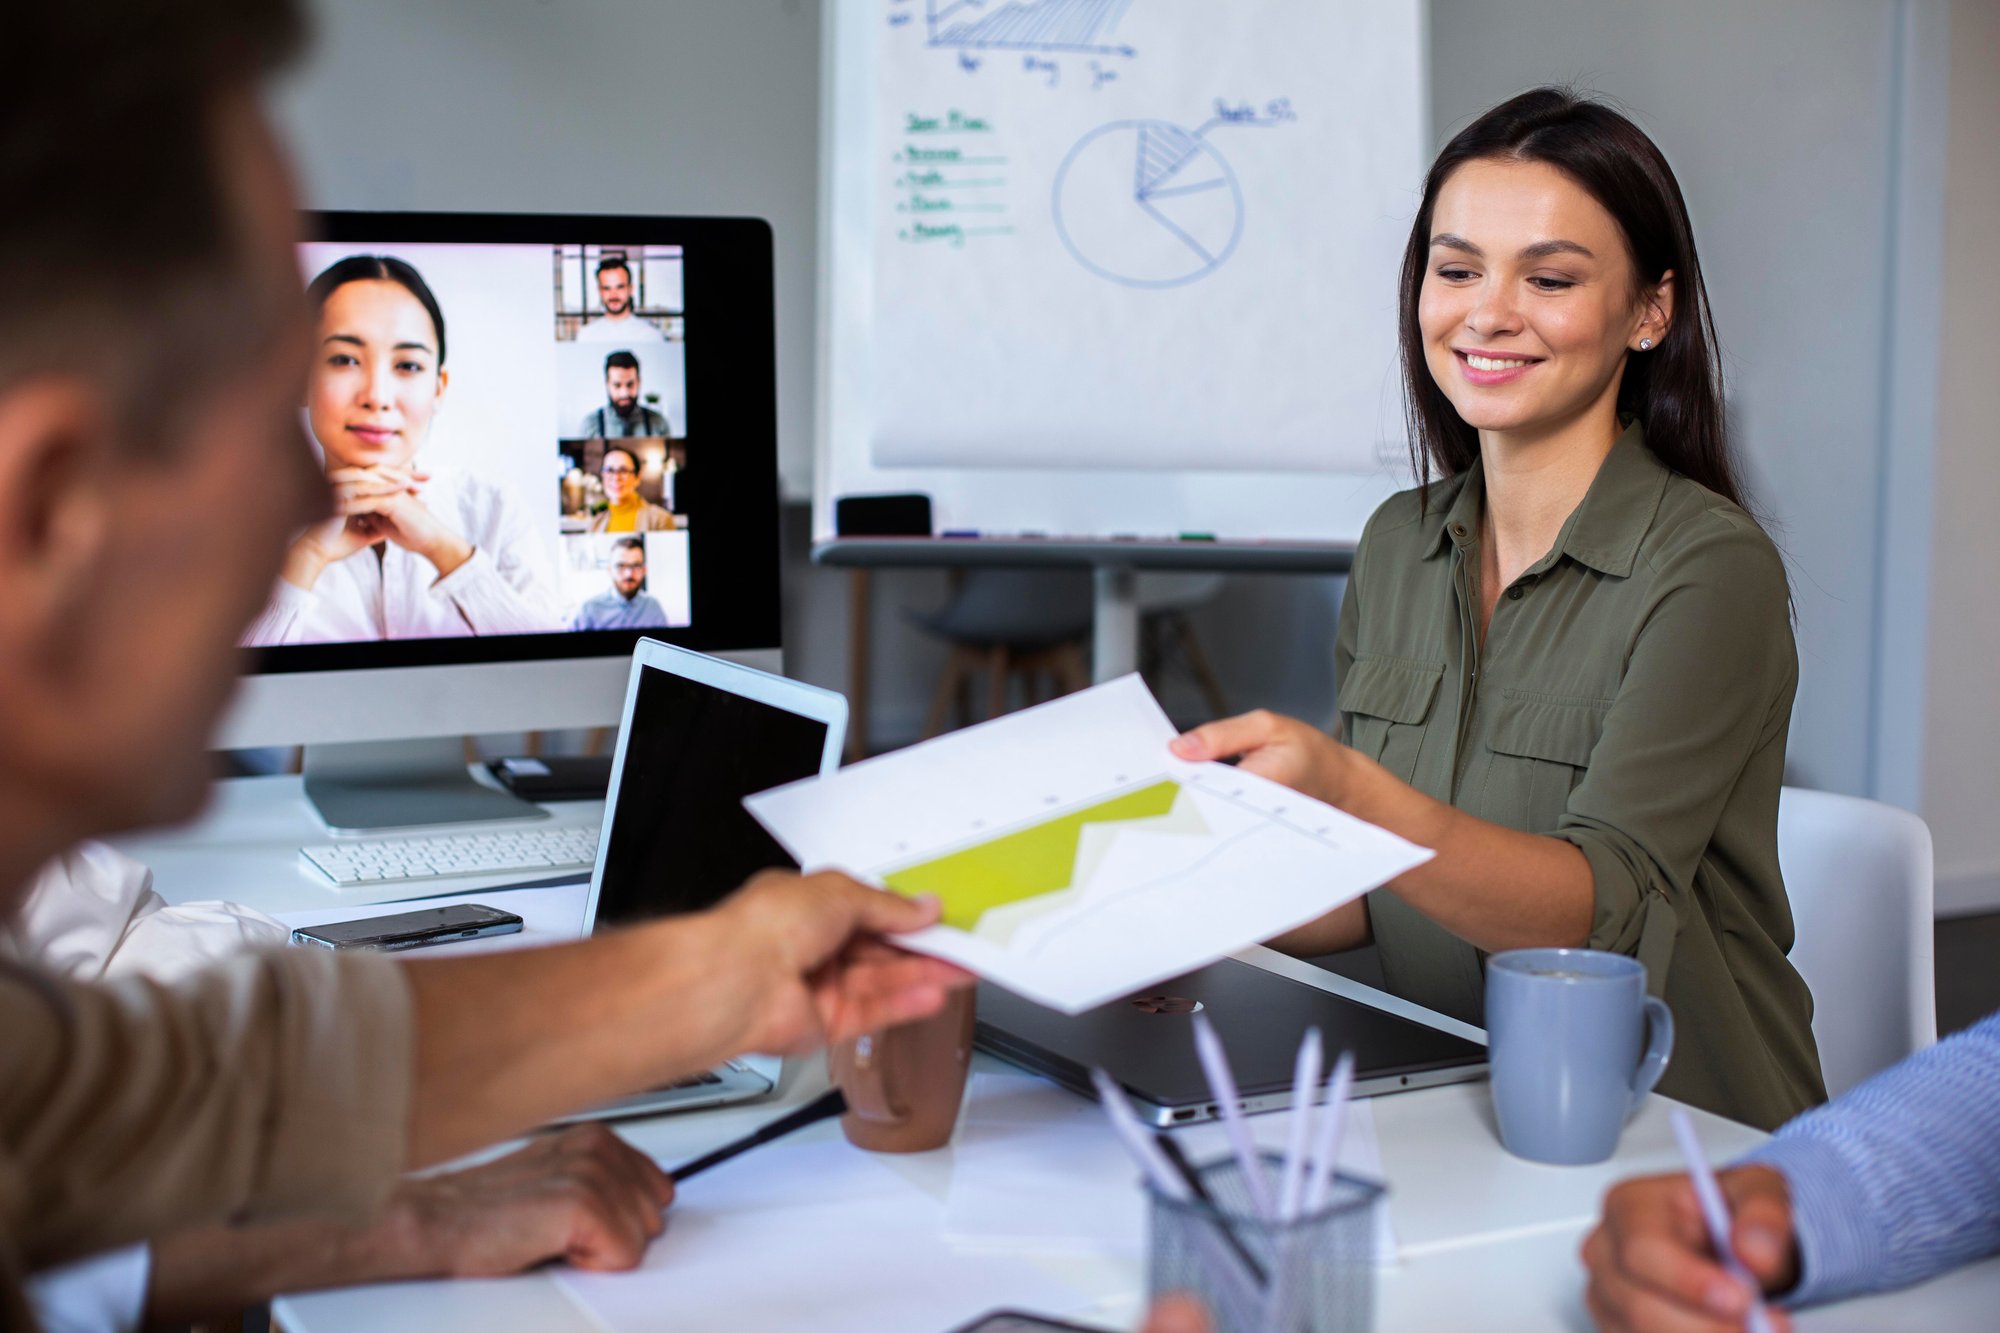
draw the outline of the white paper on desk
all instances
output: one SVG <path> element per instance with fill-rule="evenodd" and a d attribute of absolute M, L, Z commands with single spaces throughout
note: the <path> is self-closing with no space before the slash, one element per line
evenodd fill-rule
<path fill-rule="evenodd" d="M 1145 1251 L 1146 1207 L 1138 1173 L 1095 1104 L 1035 1077 L 1014 1074 L 976 1073 L 954 1146 L 953 1175 L 945 1212 L 945 1234 L 959 1245 L 1028 1254 L 1098 1252 L 1135 1259 Z M 1384 1179 L 1371 1103 L 1363 1099 L 1350 1104 L 1339 1158 L 1344 1173 L 1372 1180 Z M 1198 1162 L 1230 1152 L 1222 1127 L 1209 1124 L 1172 1131 L 1192 1159 Z M 1274 1112 L 1248 1119 L 1259 1147 L 1284 1152 L 1290 1112 Z M 1377 1210 L 1375 1256 L 1377 1264 L 1394 1264 L 1398 1250 L 1388 1204 Z"/>
<path fill-rule="evenodd" d="M 633 1272 L 600 1274 L 557 1268 L 555 1281 L 606 1333 L 648 1333 L 653 1330 L 810 1331 L 814 1333 L 942 1333 L 1000 1305 L 1066 1314 L 1085 1302 L 1077 1291 L 1024 1261 L 986 1254 L 960 1255 L 942 1238 L 942 1203 L 870 1155 L 836 1138 L 773 1144 L 738 1158 L 686 1185 L 667 1216 L 667 1229 Z"/>
<path fill-rule="evenodd" d="M 903 945 L 953 961 L 1034 1001 L 1073 1013 L 1200 966 L 1312 920 L 1430 858 L 1431 852 L 1310 798 L 1226 764 L 1182 762 L 1166 748 L 1177 732 L 1136 674 L 842 770 L 751 797 L 744 803 L 802 865 L 837 866 L 887 888 L 940 893 L 948 924 L 898 939 Z"/>

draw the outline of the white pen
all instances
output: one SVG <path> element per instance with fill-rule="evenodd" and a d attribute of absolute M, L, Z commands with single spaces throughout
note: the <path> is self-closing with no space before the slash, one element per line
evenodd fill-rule
<path fill-rule="evenodd" d="M 1324 1208 L 1338 1169 L 1338 1158 L 1346 1111 L 1354 1076 L 1355 1060 L 1351 1051 L 1343 1051 L 1336 1062 L 1324 1104 L 1319 1113 L 1312 1153 L 1312 1168 L 1302 1208 L 1303 1216 L 1313 1216 Z"/>
<path fill-rule="evenodd" d="M 1100 1068 L 1092 1070 L 1091 1077 L 1114 1131 L 1157 1191 L 1169 1198 L 1184 1201 L 1191 1197 L 1187 1183 L 1169 1164 L 1132 1107 L 1122 1088 Z"/>
<path fill-rule="evenodd" d="M 1698 1140 L 1691 1118 L 1683 1107 L 1673 1106 L 1669 1113 L 1675 1135 L 1686 1163 L 1713 1247 L 1723 1268 L 1752 1292 L 1752 1303 L 1745 1322 L 1751 1333 L 1772 1333 L 1769 1315 L 1760 1296 L 1761 1286 L 1736 1256 L 1731 1239 L 1731 1217 L 1722 1192 Z"/>
<path fill-rule="evenodd" d="M 1274 1217 L 1273 1199 L 1243 1114 L 1235 1083 L 1219 1038 L 1204 1014 L 1197 1012 L 1193 1020 L 1194 1039 L 1198 1055 L 1220 1113 L 1224 1127 L 1237 1158 L 1253 1213 L 1259 1218 L 1270 1220 Z"/>
<path fill-rule="evenodd" d="M 1297 1055 L 1291 1107 L 1292 1115 L 1279 1193 L 1278 1215 L 1279 1221 L 1294 1221 L 1299 1215 L 1306 1175 L 1308 1147 L 1323 1059 L 1323 1044 L 1319 1029 L 1308 1028 Z"/>

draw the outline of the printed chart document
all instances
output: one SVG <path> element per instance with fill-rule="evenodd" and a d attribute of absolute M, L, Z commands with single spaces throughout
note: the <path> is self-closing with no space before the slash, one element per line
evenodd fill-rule
<path fill-rule="evenodd" d="M 1429 859 L 1431 852 L 1292 790 L 1225 764 L 1184 762 L 1167 750 L 1176 730 L 1136 674 L 842 770 L 750 797 L 745 804 L 803 866 L 836 867 L 897 892 L 935 894 L 943 901 L 943 923 L 898 943 L 944 958 L 1041 1004 L 1073 1014 L 1210 962 L 1314 919 Z"/>

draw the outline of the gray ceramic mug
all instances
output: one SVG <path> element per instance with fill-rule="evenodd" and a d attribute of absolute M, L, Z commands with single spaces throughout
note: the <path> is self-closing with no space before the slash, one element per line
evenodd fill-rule
<path fill-rule="evenodd" d="M 1486 963 L 1486 1009 L 1492 1094 L 1501 1139 L 1508 1152 L 1529 1160 L 1565 1166 L 1602 1162 L 1612 1155 L 1625 1122 L 1665 1071 L 1673 1044 L 1673 1016 L 1664 1002 L 1646 994 L 1646 969 L 1636 958 L 1583 949 L 1524 949 L 1495 954 Z"/>

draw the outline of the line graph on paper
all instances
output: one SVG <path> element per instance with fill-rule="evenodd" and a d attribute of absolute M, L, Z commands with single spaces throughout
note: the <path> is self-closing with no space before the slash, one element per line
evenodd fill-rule
<path fill-rule="evenodd" d="M 1048 54 L 1132 56 L 1135 48 L 1115 39 L 1115 30 L 1134 0 L 937 0 L 926 0 L 926 32 L 928 46 L 962 50 L 1006 50 Z"/>
<path fill-rule="evenodd" d="M 981 837 L 916 862 L 878 871 L 883 885 L 904 894 L 934 894 L 941 902 L 943 922 L 1032 958 L 1087 921 L 1195 877 L 1255 875 L 1278 843 L 1301 842 L 1339 848 L 1342 830 L 1314 816 L 1311 803 L 1297 801 L 1279 787 L 1249 789 L 1236 773 L 1227 770 L 1150 778 L 993 835 Z"/>

